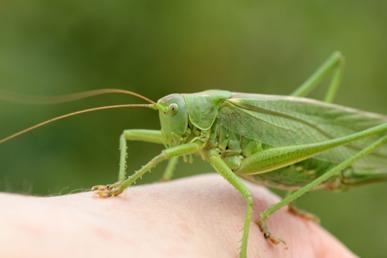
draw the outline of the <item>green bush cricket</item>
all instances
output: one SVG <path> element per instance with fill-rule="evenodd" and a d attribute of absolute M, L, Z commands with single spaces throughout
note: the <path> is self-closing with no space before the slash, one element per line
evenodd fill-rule
<path fill-rule="evenodd" d="M 111 197 L 119 195 L 124 189 L 132 185 L 140 178 L 163 161 L 169 160 L 163 179 L 171 179 L 179 157 L 190 160 L 191 155 L 198 154 L 206 161 L 240 193 L 247 205 L 244 222 L 240 253 L 240 258 L 246 258 L 249 231 L 252 218 L 253 203 L 251 194 L 241 178 L 271 187 L 290 191 L 288 196 L 279 202 L 261 213 L 257 223 L 265 238 L 274 244 L 284 242 L 271 234 L 266 223 L 269 216 L 284 206 L 289 205 L 308 191 L 319 189 L 343 189 L 358 185 L 387 180 L 387 116 L 367 112 L 332 104 L 339 86 L 343 68 L 343 56 L 338 52 L 334 52 L 314 74 L 289 96 L 237 93 L 220 90 L 212 90 L 188 94 L 172 94 L 164 97 L 155 102 L 136 93 L 116 89 L 101 90 L 69 96 L 66 101 L 107 93 L 118 93 L 136 95 L 150 104 L 128 104 L 100 107 L 79 111 L 54 118 L 2 139 L 1 143 L 46 124 L 75 115 L 104 109 L 138 107 L 150 108 L 159 111 L 161 130 L 130 129 L 123 132 L 120 138 L 120 160 L 118 182 L 108 185 L 95 186 L 91 189 L 100 197 Z M 127 178 L 126 171 L 127 141 L 140 141 L 165 145 L 165 149 L 141 168 Z M 305 97 L 311 92 L 327 77 L 332 74 L 332 78 L 324 101 L 313 100 Z"/>

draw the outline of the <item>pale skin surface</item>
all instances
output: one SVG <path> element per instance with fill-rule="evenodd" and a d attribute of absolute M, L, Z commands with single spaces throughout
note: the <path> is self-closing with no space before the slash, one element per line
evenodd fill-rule
<path fill-rule="evenodd" d="M 131 187 L 117 197 L 106 199 L 95 198 L 91 192 L 53 197 L 32 197 L 8 194 L 0 194 L 1 213 L 0 218 L 0 257 L 52 258 L 105 257 L 128 257 L 167 258 L 171 257 L 188 258 L 212 258 L 216 257 L 229 258 L 238 258 L 238 249 L 245 209 L 245 202 L 237 191 L 218 175 L 204 175 L 170 182 Z M 248 251 L 248 258 L 283 257 L 312 258 L 334 257 L 351 258 L 355 257 L 350 251 L 317 224 L 293 215 L 284 207 L 267 220 L 272 232 L 287 241 L 288 249 L 281 246 L 273 246 L 265 241 L 258 227 L 252 223 L 249 240 Z M 253 185 L 247 183 L 254 197 L 254 219 L 258 219 L 258 213 L 279 199 L 262 187 Z"/>

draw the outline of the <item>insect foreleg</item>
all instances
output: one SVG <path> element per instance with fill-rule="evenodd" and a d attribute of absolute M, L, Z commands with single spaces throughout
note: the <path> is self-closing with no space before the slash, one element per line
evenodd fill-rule
<path fill-rule="evenodd" d="M 234 173 L 220 157 L 217 150 L 211 150 L 209 153 L 209 162 L 220 175 L 222 176 L 231 184 L 236 188 L 245 200 L 247 205 L 244 223 L 243 232 L 241 243 L 240 258 L 246 258 L 247 254 L 247 244 L 251 221 L 253 205 L 253 201 L 252 196 L 249 190 L 246 186 L 237 175 L 234 174 Z"/>
<path fill-rule="evenodd" d="M 139 141 L 152 143 L 159 144 L 163 144 L 163 138 L 160 130 L 133 129 L 129 129 L 124 131 L 121 135 L 120 140 L 120 157 L 119 174 L 118 181 L 122 180 L 126 178 L 126 170 L 127 164 L 126 166 L 127 152 L 127 141 Z M 174 170 L 177 164 L 178 158 L 171 158 L 168 162 L 168 164 L 161 180 L 169 180 L 172 178 Z"/>
<path fill-rule="evenodd" d="M 324 80 L 333 70 L 333 76 L 326 94 L 324 101 L 331 103 L 334 99 L 336 95 L 342 76 L 344 63 L 344 59 L 343 55 L 339 52 L 335 52 L 305 81 L 299 88 L 298 88 L 290 95 L 303 97 L 306 96 L 320 84 L 322 80 Z"/>
<path fill-rule="evenodd" d="M 387 143 L 387 134 L 375 142 L 352 156 L 337 165 L 310 183 L 296 191 L 286 197 L 281 201 L 267 209 L 260 214 L 260 219 L 257 223 L 264 234 L 270 234 L 267 227 L 266 222 L 267 218 L 276 211 L 297 199 L 303 195 L 307 192 L 313 189 L 317 186 L 323 183 L 327 180 L 333 176 L 337 176 L 345 169 L 350 166 L 356 161 L 362 158 L 370 153 L 382 145 Z"/>
<path fill-rule="evenodd" d="M 119 172 L 118 181 L 122 180 L 126 178 L 126 171 L 127 163 L 126 165 L 127 153 L 127 141 L 140 141 L 154 143 L 159 144 L 163 144 L 163 139 L 161 133 L 161 131 L 157 130 L 134 129 L 130 129 L 128 130 L 124 130 L 120 138 L 120 155 Z"/>
<path fill-rule="evenodd" d="M 198 152 L 202 148 L 202 144 L 196 143 L 188 143 L 166 149 L 162 151 L 162 152 L 147 163 L 133 174 L 126 179 L 117 182 L 113 184 L 104 186 L 105 185 L 92 187 L 92 191 L 95 191 L 98 196 L 103 197 L 108 197 L 115 196 L 119 195 L 122 191 L 136 182 L 140 178 L 163 161 L 166 160 L 184 155 L 192 154 Z"/>

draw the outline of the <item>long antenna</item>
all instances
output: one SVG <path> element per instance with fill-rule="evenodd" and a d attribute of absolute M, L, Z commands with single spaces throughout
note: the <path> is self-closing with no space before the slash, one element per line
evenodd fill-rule
<path fill-rule="evenodd" d="M 100 95 L 111 94 L 121 94 L 133 96 L 141 99 L 152 104 L 156 102 L 138 93 L 132 91 L 120 89 L 110 88 L 105 89 L 99 89 L 86 91 L 70 94 L 55 96 L 30 96 L 18 95 L 10 92 L 4 91 L 0 91 L 0 100 L 13 102 L 27 104 L 56 104 L 69 102 L 87 98 Z"/>
<path fill-rule="evenodd" d="M 155 104 L 121 104 L 117 105 L 113 105 L 96 107 L 77 111 L 58 116 L 47 120 L 17 132 L 9 136 L 2 139 L 0 139 L 0 144 L 4 143 L 10 140 L 29 132 L 33 130 L 44 126 L 54 122 L 60 120 L 70 117 L 75 116 L 82 114 L 87 113 L 103 110 L 115 109 L 124 108 L 137 108 L 144 107 L 153 109 L 157 109 Z"/>

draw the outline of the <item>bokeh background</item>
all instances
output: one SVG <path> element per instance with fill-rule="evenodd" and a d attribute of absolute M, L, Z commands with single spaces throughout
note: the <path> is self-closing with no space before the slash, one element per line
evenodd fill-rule
<path fill-rule="evenodd" d="M 74 0 L 62 1 L 40 0 L 31 1 L 5 0 L 0 3 L 0 90 L 26 95 L 54 95 L 107 87 L 119 87 L 139 92 L 155 100 L 167 94 L 175 92 L 193 92 L 213 88 L 219 88 L 234 91 L 279 94 L 288 94 L 304 80 L 333 50 L 340 50 L 345 54 L 347 63 L 342 87 L 337 98 L 337 103 L 383 114 L 387 114 L 387 1 L 381 1 L 238 1 L 223 0 L 167 1 L 92 1 Z M 153 110 L 135 110 L 104 111 L 73 118 L 53 124 L 0 146 L 0 191 L 43 195 L 62 194 L 86 189 L 95 184 L 112 182 L 116 179 L 118 166 L 118 137 L 124 128 L 140 128 L 159 129 L 158 116 Z M 387 250 L 387 184 L 365 186 L 345 193 L 315 192 L 304 197 L 297 204 L 321 217 L 323 225 L 361 257 L 385 257 Z M 0 138 L 25 127 L 54 116 L 83 108 L 116 103 L 140 103 L 135 98 L 109 95 L 61 105 L 32 105 L 0 101 Z M 141 143 L 131 143 L 128 170 L 133 171 L 161 150 L 160 146 Z M 197 158 L 195 166 L 180 164 L 177 177 L 213 171 Z M 161 175 L 163 166 L 144 178 L 143 183 L 157 180 Z M 314 96 L 321 97 L 322 90 Z"/>

